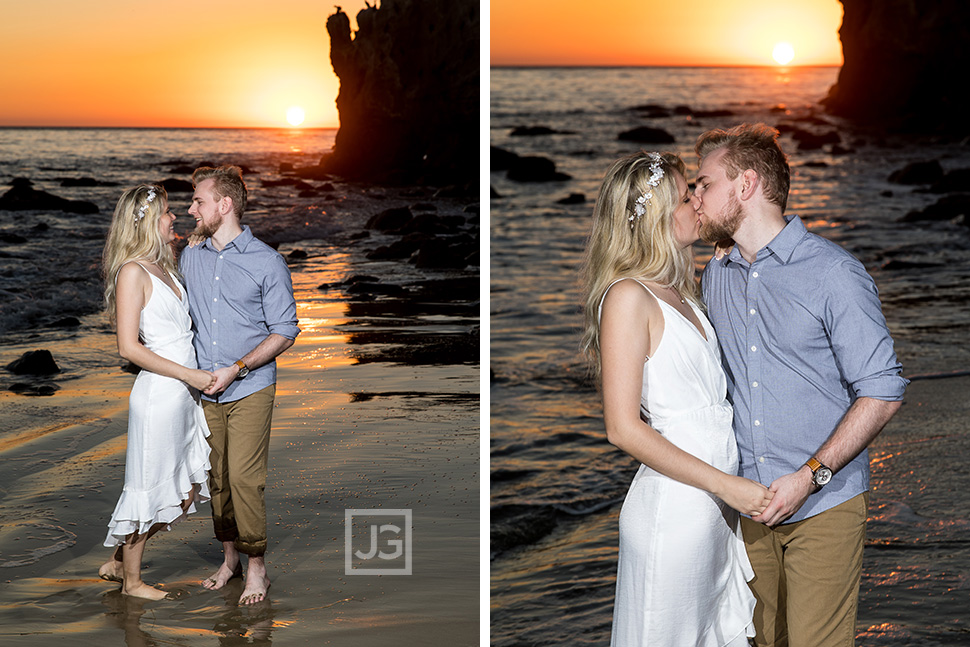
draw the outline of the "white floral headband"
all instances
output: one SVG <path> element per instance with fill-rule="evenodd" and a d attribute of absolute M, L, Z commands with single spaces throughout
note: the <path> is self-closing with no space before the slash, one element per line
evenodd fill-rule
<path fill-rule="evenodd" d="M 151 187 L 149 190 L 147 198 L 146 203 L 139 208 L 135 218 L 136 223 L 140 221 L 144 217 L 149 205 L 156 197 L 155 188 Z"/>
<path fill-rule="evenodd" d="M 664 172 L 662 166 L 662 159 L 660 154 L 656 152 L 649 152 L 648 157 L 652 160 L 649 166 L 652 174 L 646 183 L 653 188 L 657 187 L 664 176 Z M 653 196 L 652 190 L 645 191 L 645 193 L 638 197 L 634 206 L 634 213 L 628 218 L 632 229 L 636 223 L 645 213 L 647 204 L 649 204 Z"/>

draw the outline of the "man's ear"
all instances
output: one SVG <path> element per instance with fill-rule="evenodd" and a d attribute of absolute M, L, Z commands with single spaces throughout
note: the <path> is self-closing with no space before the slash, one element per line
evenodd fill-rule
<path fill-rule="evenodd" d="M 219 200 L 219 208 L 222 215 L 225 215 L 233 211 L 232 197 L 226 196 Z"/>
<path fill-rule="evenodd" d="M 739 193 L 739 198 L 742 200 L 747 200 L 754 197 L 760 185 L 760 177 L 757 172 L 752 169 L 747 169 L 740 175 L 741 183 Z"/>

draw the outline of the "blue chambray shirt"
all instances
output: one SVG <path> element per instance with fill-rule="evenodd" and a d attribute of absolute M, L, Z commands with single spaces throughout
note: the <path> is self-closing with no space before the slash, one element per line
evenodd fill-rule
<path fill-rule="evenodd" d="M 278 252 L 254 237 L 249 227 L 244 225 L 243 231 L 219 252 L 208 239 L 196 248 L 185 247 L 180 258 L 180 269 L 186 282 L 199 368 L 211 371 L 228 366 L 241 359 L 272 333 L 294 340 L 299 333 L 290 273 L 285 261 Z M 203 399 L 222 402 L 237 401 L 276 382 L 276 365 L 275 360 L 252 371 L 243 379 L 232 382 L 224 392 L 214 397 L 203 395 Z"/>
<path fill-rule="evenodd" d="M 724 356 L 729 396 L 734 406 L 734 426 L 740 454 L 739 474 L 768 486 L 776 479 L 797 470 L 824 444 L 857 396 L 895 402 L 902 399 L 906 385 L 881 308 L 875 283 L 858 260 L 834 243 L 808 232 L 798 216 L 788 216 L 785 228 L 757 254 L 756 261 L 750 265 L 735 248 L 726 257 L 709 261 L 702 278 L 703 295 Z M 865 449 L 818 492 L 810 495 L 803 507 L 785 523 L 803 520 L 849 500 L 869 489 L 869 459 Z"/>

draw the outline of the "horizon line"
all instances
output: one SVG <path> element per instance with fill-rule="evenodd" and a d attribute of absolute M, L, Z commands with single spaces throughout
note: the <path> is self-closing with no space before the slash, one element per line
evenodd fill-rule
<path fill-rule="evenodd" d="M 304 127 L 282 126 L 120 126 L 98 125 L 8 125 L 0 124 L 0 129 L 69 129 L 73 130 L 94 129 L 115 129 L 150 130 L 167 129 L 192 130 L 225 130 L 229 129 L 236 130 L 244 129 L 249 130 L 289 130 L 293 131 L 316 130 L 339 130 L 339 126 L 324 126 Z"/>
<path fill-rule="evenodd" d="M 561 69 L 591 68 L 596 69 L 635 68 L 670 68 L 693 69 L 750 68 L 767 68 L 779 70 L 797 68 L 840 68 L 844 64 L 819 64 L 789 65 L 783 66 L 775 64 L 742 64 L 734 65 L 720 64 L 672 64 L 668 65 L 646 64 L 517 64 L 490 64 L 490 69 L 521 69 L 525 68 L 532 69 L 538 68 Z"/>

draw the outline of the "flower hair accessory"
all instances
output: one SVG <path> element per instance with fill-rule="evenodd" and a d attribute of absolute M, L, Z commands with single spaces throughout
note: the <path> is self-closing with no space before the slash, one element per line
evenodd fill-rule
<path fill-rule="evenodd" d="M 139 208 L 135 218 L 136 223 L 140 221 L 144 217 L 149 205 L 156 198 L 155 187 L 150 187 L 147 198 L 146 203 Z"/>
<path fill-rule="evenodd" d="M 652 152 L 647 154 L 651 161 L 649 168 L 652 174 L 646 183 L 651 187 L 657 187 L 664 176 L 664 172 L 662 166 L 662 159 L 659 153 Z M 636 222 L 645 214 L 647 203 L 648 205 L 653 197 L 652 190 L 648 190 L 636 199 L 634 207 L 634 212 L 629 218 L 632 228 Z"/>

